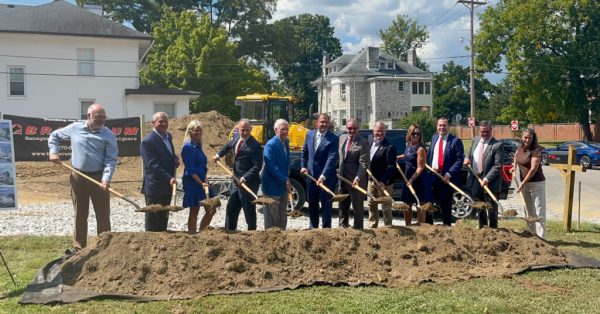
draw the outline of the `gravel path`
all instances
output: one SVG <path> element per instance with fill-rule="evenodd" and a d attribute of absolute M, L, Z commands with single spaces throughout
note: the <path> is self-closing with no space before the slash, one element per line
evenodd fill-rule
<path fill-rule="evenodd" d="M 20 206 L 18 210 L 0 210 L 0 236 L 27 235 L 45 236 L 52 235 L 72 235 L 74 226 L 73 209 L 71 201 L 63 201 L 51 203 L 24 205 Z M 111 202 L 112 211 L 111 216 L 112 230 L 118 232 L 139 232 L 144 231 L 144 214 L 134 212 L 134 208 L 128 203 L 120 199 L 112 197 Z M 168 230 L 175 231 L 187 231 L 187 225 L 188 209 L 183 211 L 170 214 Z M 220 228 L 224 227 L 226 201 L 222 201 L 222 205 L 213 218 L 211 226 L 215 228 Z M 304 229 L 308 227 L 309 221 L 307 216 L 296 218 L 288 218 L 288 229 Z M 522 217 L 522 206 L 513 199 L 501 201 L 505 209 L 516 209 Z M 89 235 L 96 235 L 96 224 L 93 209 L 90 209 L 90 215 L 88 221 Z M 243 213 L 239 213 L 238 230 L 247 230 Z M 257 225 L 260 230 L 264 228 L 263 215 L 259 212 L 257 216 Z M 547 218 L 549 220 L 562 220 L 562 215 L 550 212 Z M 404 225 L 403 219 L 395 216 L 393 225 Z M 332 220 L 332 227 L 338 227 L 338 220 L 336 216 Z M 142 197 L 134 200 L 139 204 L 144 204 Z M 600 218 L 587 221 L 600 224 Z M 576 224 L 576 214 L 574 214 L 574 224 Z M 366 220 L 364 225 L 368 226 Z M 379 225 L 383 225 L 382 220 Z"/>

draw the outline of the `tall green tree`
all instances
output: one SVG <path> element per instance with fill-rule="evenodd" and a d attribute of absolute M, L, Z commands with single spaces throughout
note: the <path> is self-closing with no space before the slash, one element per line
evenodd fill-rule
<path fill-rule="evenodd" d="M 234 106 L 235 96 L 253 92 L 265 92 L 268 85 L 267 80 L 267 74 L 249 65 L 242 59 L 236 58 L 235 54 L 236 44 L 228 41 L 226 31 L 221 27 L 214 27 L 208 15 L 204 14 L 199 17 L 191 11 L 177 13 L 166 9 L 162 19 L 153 29 L 152 35 L 155 39 L 154 46 L 146 58 L 147 66 L 140 73 L 141 84 L 200 91 L 201 97 L 192 103 L 190 110 L 194 112 L 216 110 L 234 119 L 240 118 L 239 108 Z"/>
<path fill-rule="evenodd" d="M 597 115 L 600 105 L 600 60 L 597 56 L 600 44 L 600 2 L 596 0 L 503 0 L 493 7 L 488 7 L 481 17 L 481 28 L 476 37 L 477 65 L 485 71 L 501 71 L 500 64 L 503 57 L 506 61 L 506 66 L 509 71 L 508 76 L 514 87 L 514 93 L 510 103 L 516 119 L 540 123 L 550 121 L 559 116 L 563 119 L 576 119 L 582 126 L 586 139 L 591 140 L 592 136 L 589 123 L 589 113 Z"/>
<path fill-rule="evenodd" d="M 316 106 L 318 102 L 316 88 L 310 83 L 322 76 L 322 60 L 324 54 L 331 59 L 338 57 L 342 54 L 340 41 L 334 35 L 334 30 L 328 18 L 322 15 L 306 14 L 289 17 L 277 21 L 269 26 L 270 39 L 268 43 L 268 62 L 276 72 L 280 83 L 288 93 L 298 97 L 301 103 L 301 111 L 307 114 L 310 104 Z M 298 117 L 302 119 L 307 117 Z"/>
<path fill-rule="evenodd" d="M 470 115 L 470 80 L 469 75 L 470 69 L 454 63 L 455 62 L 451 61 L 443 66 L 442 72 L 438 73 L 434 75 L 433 91 L 433 115 L 437 117 L 445 116 L 453 120 L 455 115 L 459 114 L 463 117 L 460 123 L 466 123 L 467 119 Z M 490 109 L 488 96 L 496 93 L 497 88 L 486 79 L 480 75 L 476 75 L 475 82 L 475 116 L 477 120 L 488 120 L 495 121 L 496 116 Z"/>
<path fill-rule="evenodd" d="M 429 37 L 429 34 L 426 26 L 418 25 L 417 21 L 413 20 L 409 17 L 405 15 L 397 15 L 396 18 L 386 30 L 379 30 L 379 36 L 382 40 L 382 50 L 406 62 L 408 59 L 408 50 L 420 48 L 426 43 Z M 417 67 L 426 71 L 430 68 L 428 65 L 417 57 L 416 60 Z"/>

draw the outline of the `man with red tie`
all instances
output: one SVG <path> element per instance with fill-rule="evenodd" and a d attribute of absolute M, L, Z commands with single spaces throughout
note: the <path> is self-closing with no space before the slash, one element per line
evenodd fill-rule
<path fill-rule="evenodd" d="M 444 177 L 443 181 L 436 176 L 431 178 L 432 182 L 433 194 L 435 201 L 441 209 L 443 224 L 450 227 L 452 220 L 451 213 L 453 189 L 449 186 L 448 181 L 458 185 L 460 181 L 460 172 L 463 164 L 464 156 L 464 147 L 462 141 L 458 138 L 449 133 L 449 119 L 440 117 L 437 121 L 437 129 L 438 133 L 434 134 L 431 141 L 432 145 L 429 151 L 428 159 L 433 169 Z M 427 222 L 433 223 L 432 217 L 427 217 Z"/>

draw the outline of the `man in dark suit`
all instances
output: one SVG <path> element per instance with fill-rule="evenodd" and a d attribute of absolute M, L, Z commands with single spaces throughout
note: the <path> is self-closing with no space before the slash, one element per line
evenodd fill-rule
<path fill-rule="evenodd" d="M 245 183 L 255 194 L 258 190 L 260 185 L 260 178 L 259 174 L 263 163 L 263 151 L 261 146 L 251 134 L 252 128 L 248 120 L 243 119 L 238 122 L 237 127 L 240 136 L 236 137 L 224 146 L 221 149 L 213 158 L 214 162 L 225 156 L 228 152 L 232 152 L 234 156 L 234 164 L 233 173 L 238 178 L 241 183 Z M 228 230 L 236 230 L 239 215 L 242 207 L 246 221 L 249 230 L 256 230 L 257 226 L 256 217 L 256 207 L 252 202 L 254 199 L 252 195 L 245 190 L 234 181 L 230 188 L 230 196 L 227 204 L 226 211 L 225 228 Z"/>
<path fill-rule="evenodd" d="M 337 183 L 336 168 L 338 161 L 338 145 L 339 141 L 336 135 L 329 131 L 330 119 L 326 113 L 321 113 L 318 117 L 316 124 L 317 129 L 308 132 L 303 146 L 301 160 L 302 164 L 301 173 L 307 173 L 318 179 L 319 184 L 323 184 L 331 190 L 335 189 Z M 331 195 L 321 189 L 311 180 L 307 179 L 307 190 L 309 205 L 309 211 L 310 221 L 309 228 L 318 228 L 319 224 L 319 201 L 321 202 L 322 210 L 322 228 L 331 228 L 331 212 L 332 208 Z"/>
<path fill-rule="evenodd" d="M 368 187 L 368 191 L 376 197 L 381 197 L 386 196 L 381 192 L 384 188 L 388 193 L 392 194 L 395 177 L 397 170 L 395 166 L 396 160 L 397 150 L 386 138 L 386 131 L 387 127 L 382 121 L 376 122 L 373 130 L 373 134 L 369 139 L 368 146 L 370 150 L 370 163 L 369 168 L 374 176 L 380 184 L 380 187 L 373 182 L 369 182 Z M 369 222 L 370 228 L 377 228 L 379 220 L 378 204 L 369 199 L 368 201 L 369 211 Z M 382 207 L 384 226 L 392 226 L 392 203 L 383 203 Z"/>
<path fill-rule="evenodd" d="M 145 196 L 146 205 L 157 204 L 165 206 L 170 204 L 172 196 L 172 186 L 176 183 L 175 170 L 179 165 L 179 160 L 175 153 L 174 147 L 172 141 L 172 135 L 167 131 L 169 122 L 167 114 L 163 112 L 158 112 L 153 115 L 152 119 L 153 131 L 144 138 L 141 144 L 141 154 L 143 162 L 143 175 L 142 192 Z M 145 212 L 145 227 L 146 231 L 166 231 L 168 223 L 169 211 Z"/>
<path fill-rule="evenodd" d="M 437 121 L 437 129 L 438 133 L 434 134 L 431 141 L 432 145 L 428 157 L 430 163 L 433 169 L 442 175 L 444 179 L 442 180 L 436 176 L 432 178 L 433 195 L 436 202 L 441 209 L 443 224 L 450 227 L 452 220 L 451 214 L 453 190 L 448 183 L 449 182 L 459 185 L 460 179 L 460 172 L 463 165 L 464 153 L 464 147 L 462 141 L 458 138 L 449 133 L 449 119 L 440 117 Z M 430 217 L 428 217 L 429 223 L 433 223 Z"/>
<path fill-rule="evenodd" d="M 366 189 L 368 181 L 366 171 L 369 165 L 369 146 L 367 140 L 362 137 L 358 134 L 358 121 L 352 118 L 347 120 L 346 126 L 347 134 L 343 134 L 339 140 L 339 171 L 341 176 L 350 180 L 356 185 Z M 354 217 L 353 226 L 356 229 L 363 229 L 364 211 L 364 201 L 365 195 L 347 184 L 341 181 L 339 194 L 350 194 L 350 198 L 347 198 L 339 203 L 339 223 L 340 227 L 347 228 L 349 225 L 349 213 L 350 203 L 352 203 Z"/>
<path fill-rule="evenodd" d="M 471 164 L 475 172 L 483 179 L 483 187 L 470 171 L 467 180 L 467 187 L 470 191 L 473 198 L 485 201 L 491 204 L 492 208 L 488 210 L 480 210 L 479 215 L 479 229 L 486 225 L 494 229 L 498 227 L 498 206 L 483 188 L 486 184 L 498 200 L 501 187 L 501 168 L 503 157 L 503 150 L 502 143 L 496 140 L 492 135 L 492 125 L 488 121 L 482 120 L 479 124 L 479 136 L 474 137 L 472 143 L 471 147 L 464 161 L 465 166 Z"/>

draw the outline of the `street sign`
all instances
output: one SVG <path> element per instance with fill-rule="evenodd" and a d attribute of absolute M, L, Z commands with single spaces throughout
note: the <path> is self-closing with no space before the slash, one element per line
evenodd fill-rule
<path fill-rule="evenodd" d="M 474 127 L 475 125 L 475 118 L 473 117 L 469 117 L 468 120 L 468 124 L 470 127 Z"/>
<path fill-rule="evenodd" d="M 511 123 L 511 130 L 514 131 L 518 131 L 518 120 L 512 120 Z"/>

